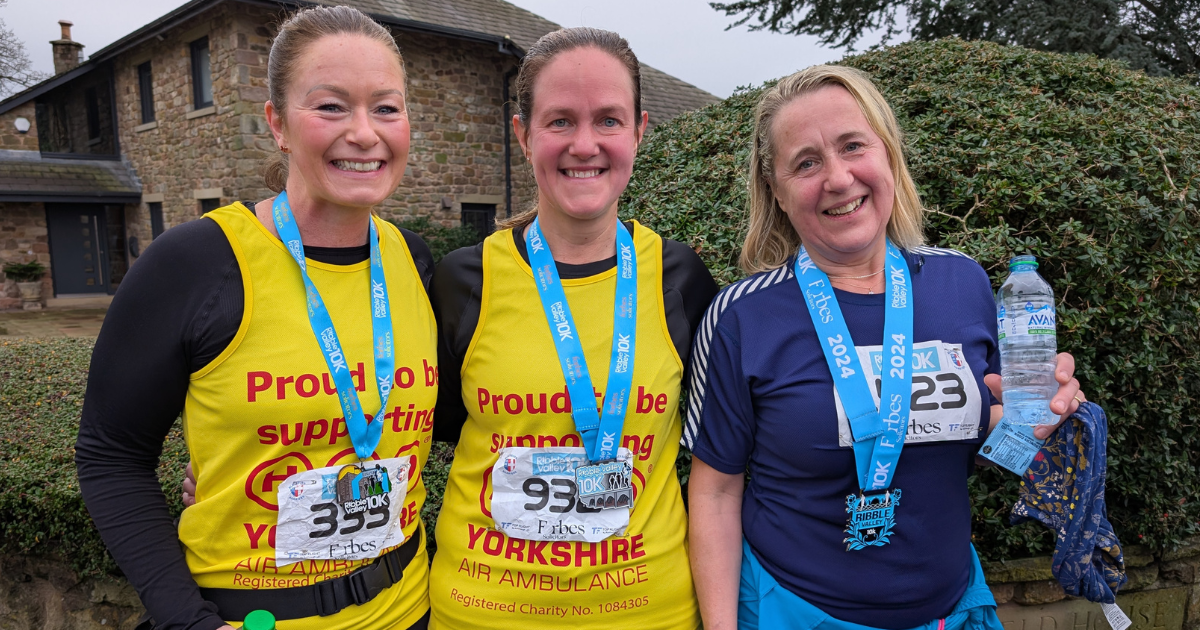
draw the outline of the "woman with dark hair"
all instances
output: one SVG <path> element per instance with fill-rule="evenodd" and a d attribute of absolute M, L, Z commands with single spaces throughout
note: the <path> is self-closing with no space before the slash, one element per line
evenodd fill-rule
<path fill-rule="evenodd" d="M 694 455 L 690 482 L 691 558 L 706 629 L 889 630 L 1002 630 L 971 541 L 971 516 L 967 485 L 981 442 L 1002 416 L 995 303 L 986 271 L 964 253 L 924 246 L 924 211 L 903 157 L 900 129 L 888 104 L 866 75 L 844 66 L 815 66 L 785 78 L 765 92 L 757 108 L 750 171 L 750 223 L 741 265 L 752 276 L 725 289 L 710 308 L 698 335 L 692 364 L 696 377 L 684 436 Z M 1060 386 L 1049 406 L 1059 423 L 1083 401 L 1070 354 L 1060 354 L 1055 374 Z M 1057 424 L 1035 428 L 1036 437 L 1046 438 Z"/>
<path fill-rule="evenodd" d="M 512 123 L 538 186 L 537 206 L 505 223 L 481 245 L 452 252 L 438 266 L 432 293 L 440 323 L 441 388 L 434 437 L 458 442 L 437 528 L 438 548 L 431 571 L 432 628 L 697 628 L 700 622 L 685 548 L 686 518 L 675 467 L 680 432 L 679 397 L 692 334 L 717 287 L 697 255 L 687 245 L 662 238 L 636 221 L 619 222 L 617 202 L 628 183 L 648 116 L 641 108 L 639 64 L 625 41 L 613 32 L 574 27 L 544 35 L 525 55 L 517 80 L 518 112 Z"/>
<path fill-rule="evenodd" d="M 424 628 L 428 618 L 427 559 L 419 515 L 426 495 L 420 472 L 427 458 L 437 384 L 415 375 L 436 363 L 436 323 L 425 292 L 433 260 L 421 239 L 373 217 L 372 208 L 391 195 L 403 177 L 410 143 L 404 65 L 389 32 L 354 8 L 324 7 L 301 11 L 283 23 L 270 51 L 266 116 L 282 155 L 268 167 L 267 184 L 279 195 L 255 204 L 234 203 L 164 233 L 122 282 L 95 347 L 77 446 L 77 468 L 87 506 L 112 554 L 141 597 L 155 628 L 218 629 L 258 608 L 272 612 L 283 629 Z M 174 527 L 155 474 L 164 438 L 180 414 L 193 464 L 196 500 Z"/>

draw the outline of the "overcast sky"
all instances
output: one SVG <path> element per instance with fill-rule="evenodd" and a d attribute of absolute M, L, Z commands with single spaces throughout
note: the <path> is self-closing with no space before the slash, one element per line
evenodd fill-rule
<path fill-rule="evenodd" d="M 738 86 L 755 85 L 816 63 L 840 59 L 845 53 L 820 46 L 814 38 L 752 32 L 743 27 L 727 31 L 723 30 L 732 20 L 708 7 L 707 0 L 508 0 L 563 26 L 592 26 L 617 31 L 627 38 L 637 55 L 644 62 L 724 98 Z M 10 0 L 0 11 L 0 18 L 23 42 L 36 70 L 53 73 L 50 40 L 59 39 L 58 19 L 74 21 L 71 38 L 85 44 L 84 55 L 94 52 L 183 4 L 186 0 Z"/>

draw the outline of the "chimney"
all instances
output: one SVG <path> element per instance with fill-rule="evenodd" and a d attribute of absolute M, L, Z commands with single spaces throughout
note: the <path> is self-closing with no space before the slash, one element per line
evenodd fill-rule
<path fill-rule="evenodd" d="M 61 32 L 61 39 L 51 41 L 55 70 L 55 74 L 60 74 L 75 68 L 81 64 L 83 44 L 71 40 L 70 29 L 73 23 L 66 20 L 60 20 Z"/>

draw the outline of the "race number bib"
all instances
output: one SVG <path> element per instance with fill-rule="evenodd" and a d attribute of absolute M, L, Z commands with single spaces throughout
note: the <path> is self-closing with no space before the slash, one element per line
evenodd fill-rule
<path fill-rule="evenodd" d="M 912 366 L 913 379 L 910 416 L 906 443 L 971 440 L 978 437 L 980 425 L 981 399 L 977 382 L 966 360 L 960 344 L 950 344 L 935 340 L 915 344 L 912 353 Z M 884 369 L 882 346 L 864 346 L 856 348 L 872 395 L 877 406 L 880 400 L 881 374 Z M 835 400 L 838 416 L 839 446 L 848 447 L 853 443 L 851 430 L 840 399 L 835 389 Z"/>
<path fill-rule="evenodd" d="M 493 489 L 491 511 L 497 529 L 510 537 L 530 540 L 599 542 L 611 536 L 624 534 L 633 502 L 631 479 L 633 458 L 627 448 L 619 448 L 616 461 L 593 465 L 588 461 L 585 449 L 578 447 L 510 447 L 501 450 L 491 476 Z"/>
<path fill-rule="evenodd" d="M 406 494 L 409 474 L 407 458 L 393 458 L 360 464 L 328 467 L 297 473 L 287 478 L 279 487 L 278 500 L 279 510 L 276 534 L 276 564 L 280 566 L 304 560 L 359 560 L 375 558 L 388 548 L 405 542 L 400 517 Z"/>

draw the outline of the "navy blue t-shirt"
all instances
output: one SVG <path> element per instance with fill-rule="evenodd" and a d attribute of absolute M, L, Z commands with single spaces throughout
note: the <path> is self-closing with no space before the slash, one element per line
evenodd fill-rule
<path fill-rule="evenodd" d="M 952 250 L 921 247 L 907 252 L 914 296 L 913 409 L 909 431 L 891 486 L 902 490 L 890 544 L 846 551 L 847 497 L 859 491 L 848 427 L 839 423 L 833 383 L 791 263 L 731 285 L 715 298 L 697 335 L 692 356 L 691 399 L 682 441 L 701 461 L 726 474 L 750 473 L 742 510 L 743 533 L 761 564 L 780 584 L 837 619 L 887 629 L 910 628 L 948 615 L 963 594 L 970 569 L 970 505 L 966 482 L 987 431 L 993 399 L 982 380 L 985 373 L 1000 373 L 994 298 L 986 272 L 973 259 Z M 881 346 L 883 338 L 884 296 L 835 291 L 855 346 Z"/>

